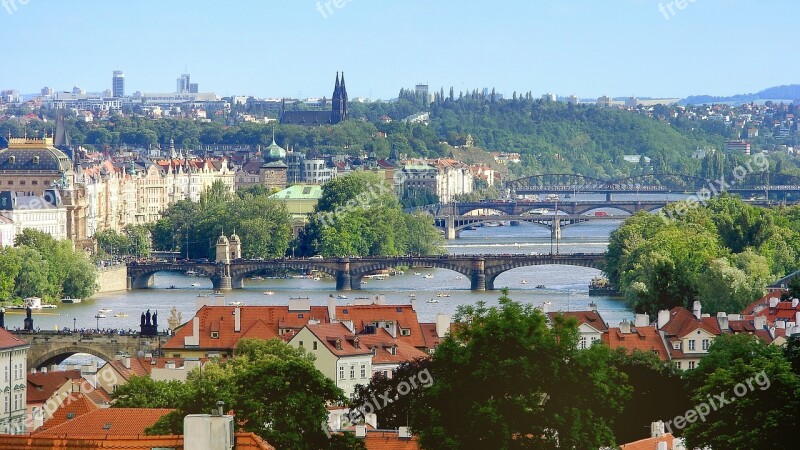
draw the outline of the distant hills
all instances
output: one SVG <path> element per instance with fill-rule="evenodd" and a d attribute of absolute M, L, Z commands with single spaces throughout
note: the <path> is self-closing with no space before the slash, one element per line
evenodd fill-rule
<path fill-rule="evenodd" d="M 696 104 L 727 103 L 738 104 L 756 101 L 762 101 L 771 100 L 776 101 L 785 100 L 792 101 L 800 98 L 800 84 L 793 84 L 791 85 L 784 85 L 765 89 L 756 93 L 746 94 L 741 94 L 725 97 L 718 96 L 700 95 L 690 96 L 680 101 L 681 105 Z"/>

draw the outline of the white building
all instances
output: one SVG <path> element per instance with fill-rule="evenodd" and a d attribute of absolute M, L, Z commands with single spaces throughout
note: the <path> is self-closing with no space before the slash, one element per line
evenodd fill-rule
<path fill-rule="evenodd" d="M 29 345 L 4 329 L 0 327 L 0 363 L 2 374 L 2 392 L 1 396 L 2 412 L 0 419 L 0 433 L 13 434 L 20 434 L 25 433 L 25 422 L 27 406 L 26 396 L 27 376 L 27 353 Z"/>
<path fill-rule="evenodd" d="M 15 232 L 14 222 L 10 219 L 1 215 L 0 216 L 0 247 L 10 246 L 14 246 Z"/>
<path fill-rule="evenodd" d="M 0 215 L 14 223 L 14 236 L 21 234 L 24 229 L 34 229 L 48 234 L 57 240 L 67 239 L 67 216 L 66 209 L 61 203 L 59 198 L 46 198 L 38 196 L 18 196 L 14 191 L 2 191 L 0 195 Z"/>
<path fill-rule="evenodd" d="M 336 176 L 336 167 L 328 167 L 324 159 L 305 159 L 303 162 L 302 176 L 305 183 L 312 184 L 324 184 L 326 183 Z"/>

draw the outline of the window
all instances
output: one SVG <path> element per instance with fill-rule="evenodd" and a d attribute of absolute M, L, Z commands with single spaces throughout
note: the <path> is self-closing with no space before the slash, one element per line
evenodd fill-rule
<path fill-rule="evenodd" d="M 673 342 L 673 349 L 678 350 L 679 350 L 681 349 L 681 345 L 680 341 L 677 341 Z"/>
<path fill-rule="evenodd" d="M 695 368 L 695 361 L 689 361 L 688 364 L 688 369 L 690 369 L 690 370 Z"/>
<path fill-rule="evenodd" d="M 585 336 L 581 336 L 579 342 L 579 348 L 582 349 L 586 349 L 587 347 L 587 340 Z"/>
<path fill-rule="evenodd" d="M 695 340 L 689 340 L 688 343 L 688 350 L 693 351 L 695 350 Z"/>
<path fill-rule="evenodd" d="M 362 364 L 360 368 L 360 374 L 362 379 L 365 378 L 366 378 L 366 365 Z"/>
<path fill-rule="evenodd" d="M 411 332 L 411 330 L 406 328 L 402 328 L 400 329 L 401 333 L 400 332 L 401 336 L 410 336 Z"/>
<path fill-rule="evenodd" d="M 706 351 L 709 349 L 710 345 L 710 340 L 708 339 L 703 339 L 702 342 L 702 348 L 705 352 Z"/>
<path fill-rule="evenodd" d="M 674 364 L 675 368 L 679 369 L 679 371 L 682 367 L 681 366 L 681 362 L 675 362 Z"/>
<path fill-rule="evenodd" d="M 304 343 L 303 341 L 299 341 L 298 343 L 300 348 L 303 348 L 304 347 Z"/>
<path fill-rule="evenodd" d="M 355 379 L 355 367 L 356 366 L 352 365 L 350 367 L 350 377 L 351 379 Z"/>
<path fill-rule="evenodd" d="M 339 369 L 339 378 L 343 380 L 344 378 L 345 380 L 345 370 L 344 366 L 340 366 Z"/>
<path fill-rule="evenodd" d="M 313 350 L 317 350 L 318 348 L 318 344 L 315 340 L 312 344 L 312 346 Z"/>

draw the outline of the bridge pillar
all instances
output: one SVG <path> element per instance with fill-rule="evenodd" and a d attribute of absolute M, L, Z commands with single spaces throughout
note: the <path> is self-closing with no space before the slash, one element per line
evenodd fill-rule
<path fill-rule="evenodd" d="M 132 289 L 144 289 L 151 288 L 154 284 L 154 274 L 144 275 L 131 277 L 131 281 L 130 285 Z"/>
<path fill-rule="evenodd" d="M 445 240 L 454 240 L 458 237 L 455 224 L 455 217 L 451 215 L 448 215 L 445 221 Z"/>
<path fill-rule="evenodd" d="M 349 258 L 341 258 L 337 264 L 336 279 L 336 291 L 343 291 L 360 288 L 360 279 L 356 279 L 357 287 L 352 287 L 353 280 L 350 274 L 350 262 Z"/>
<path fill-rule="evenodd" d="M 555 218 L 552 222 L 551 229 L 551 237 L 554 239 L 560 240 L 562 236 L 561 228 L 560 219 Z"/>
<path fill-rule="evenodd" d="M 486 291 L 485 259 L 482 256 L 472 259 L 471 291 Z"/>
<path fill-rule="evenodd" d="M 233 289 L 232 283 L 232 279 L 230 273 L 230 264 L 221 262 L 217 265 L 216 274 L 212 279 L 213 286 L 214 290 L 229 290 Z"/>
<path fill-rule="evenodd" d="M 610 191 L 606 193 L 606 201 L 609 202 L 613 201 L 613 195 Z"/>
<path fill-rule="evenodd" d="M 244 277 L 231 277 L 231 288 L 234 289 L 243 289 L 244 287 Z"/>

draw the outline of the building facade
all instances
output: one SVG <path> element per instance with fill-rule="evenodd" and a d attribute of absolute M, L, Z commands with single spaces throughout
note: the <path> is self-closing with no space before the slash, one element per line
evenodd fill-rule
<path fill-rule="evenodd" d="M 2 407 L 2 414 L 0 418 L 0 432 L 8 434 L 24 434 L 27 405 L 26 395 L 27 353 L 29 345 L 4 329 L 0 327 L 0 363 L 2 374 L 2 390 L 0 403 Z M 0 315 L 5 313 L 0 311 Z"/>

